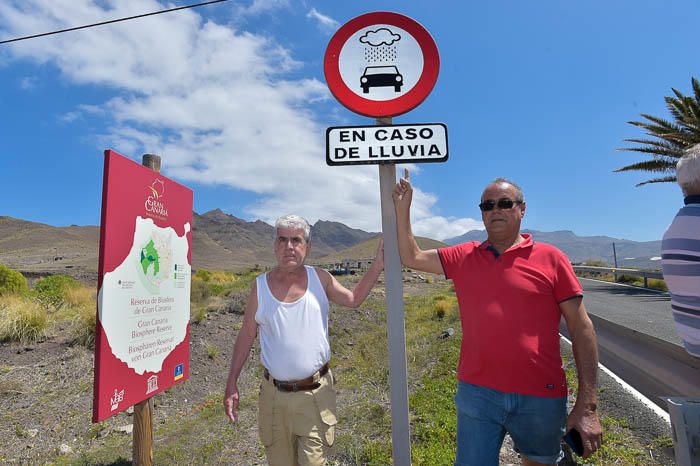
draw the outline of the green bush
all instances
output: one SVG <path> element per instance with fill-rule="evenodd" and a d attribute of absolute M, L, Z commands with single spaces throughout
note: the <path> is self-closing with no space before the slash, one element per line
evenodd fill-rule
<path fill-rule="evenodd" d="M 0 296 L 11 294 L 26 294 L 28 291 L 28 286 L 26 278 L 21 273 L 10 268 L 4 265 L 0 264 Z"/>
<path fill-rule="evenodd" d="M 196 307 L 198 308 L 194 308 L 191 317 L 191 322 L 195 323 L 196 324 L 200 324 L 205 320 L 207 315 L 207 311 L 206 308 L 202 307 Z"/>
<path fill-rule="evenodd" d="M 191 287 L 191 303 L 200 303 L 205 301 L 211 295 L 209 286 L 204 280 L 196 275 L 192 278 Z M 199 271 L 196 273 L 199 274 Z"/>
<path fill-rule="evenodd" d="M 599 267 L 609 267 L 608 264 L 603 261 L 599 260 L 593 260 L 589 259 L 583 263 L 584 266 Z"/>
<path fill-rule="evenodd" d="M 667 285 L 664 280 L 652 278 L 648 279 L 648 286 L 649 288 L 658 290 L 663 291 L 668 291 L 668 289 Z"/>
<path fill-rule="evenodd" d="M 80 283 L 72 277 L 63 275 L 52 275 L 38 281 L 35 285 L 34 290 L 41 301 L 46 302 L 57 307 L 63 305 L 68 298 L 69 292 L 80 287 Z"/>
<path fill-rule="evenodd" d="M 632 285 L 636 283 L 641 280 L 638 277 L 631 275 L 626 274 L 622 274 L 617 277 L 617 282 L 619 283 L 628 284 Z"/>
<path fill-rule="evenodd" d="M 202 269 L 198 269 L 200 270 L 197 270 L 194 276 L 195 277 L 202 280 L 202 281 L 206 282 L 210 281 L 210 280 L 212 276 L 212 272 L 207 270 Z"/>

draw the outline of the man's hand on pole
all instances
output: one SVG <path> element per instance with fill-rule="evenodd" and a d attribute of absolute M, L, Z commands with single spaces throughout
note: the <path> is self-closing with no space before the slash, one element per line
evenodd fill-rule
<path fill-rule="evenodd" d="M 377 265 L 375 266 L 379 268 L 379 270 L 383 270 L 384 266 L 384 245 L 383 238 L 380 238 L 378 245 L 372 265 Z"/>
<path fill-rule="evenodd" d="M 404 178 L 400 178 L 399 182 L 396 185 L 392 193 L 392 198 L 397 209 L 408 210 L 411 204 L 413 191 L 410 181 L 410 174 L 408 169 L 406 168 L 404 172 Z"/>

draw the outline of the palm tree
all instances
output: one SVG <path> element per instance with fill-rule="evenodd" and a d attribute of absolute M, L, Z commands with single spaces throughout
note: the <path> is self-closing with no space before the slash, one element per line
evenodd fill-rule
<path fill-rule="evenodd" d="M 672 88 L 675 97 L 669 96 L 665 97 L 666 104 L 673 117 L 673 121 L 669 121 L 646 114 L 640 114 L 646 121 L 631 121 L 627 123 L 647 130 L 645 134 L 658 139 L 625 139 L 626 142 L 639 144 L 641 146 L 618 149 L 620 151 L 640 152 L 651 156 L 651 160 L 647 160 L 619 168 L 614 172 L 632 171 L 636 170 L 666 174 L 665 176 L 648 180 L 636 185 L 640 186 L 651 183 L 668 182 L 676 182 L 675 169 L 676 163 L 686 149 L 700 143 L 700 82 L 693 76 L 692 83 L 694 95 L 690 96 L 683 95 L 680 91 Z"/>

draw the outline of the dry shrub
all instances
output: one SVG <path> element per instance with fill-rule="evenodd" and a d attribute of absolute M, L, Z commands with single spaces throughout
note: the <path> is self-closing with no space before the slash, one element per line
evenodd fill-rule
<path fill-rule="evenodd" d="M 31 299 L 15 296 L 5 296 L 0 298 L 0 341 L 18 341 L 26 343 L 42 340 L 46 337 L 48 328 L 48 315 L 47 310 L 36 301 Z"/>
<path fill-rule="evenodd" d="M 216 271 L 212 271 L 210 277 L 210 281 L 216 283 L 222 284 L 235 282 L 239 279 L 236 275 L 230 272 Z"/>
<path fill-rule="evenodd" d="M 65 291 L 65 303 L 72 307 L 91 306 L 95 307 L 95 297 L 96 293 L 94 289 L 80 286 L 79 288 L 70 288 Z"/>
<path fill-rule="evenodd" d="M 191 288 L 191 292 L 190 297 L 191 303 L 203 303 L 208 299 L 211 294 L 208 284 L 203 279 L 196 275 L 192 277 Z"/>
<path fill-rule="evenodd" d="M 667 285 L 664 280 L 652 278 L 648 279 L 648 286 L 649 288 L 658 290 L 663 291 L 668 291 L 668 289 Z"/>
<path fill-rule="evenodd" d="M 207 309 L 203 307 L 192 307 L 191 310 L 191 322 L 195 323 L 196 324 L 200 324 L 206 319 L 207 313 Z"/>
<path fill-rule="evenodd" d="M 72 319 L 73 329 L 73 342 L 88 348 L 94 348 L 97 315 L 95 305 L 89 302 L 86 304 L 72 308 L 73 315 Z"/>
<path fill-rule="evenodd" d="M 450 310 L 452 306 L 450 302 L 446 300 L 439 300 L 434 302 L 433 309 L 433 313 L 434 317 L 441 320 L 445 317 L 446 313 Z"/>

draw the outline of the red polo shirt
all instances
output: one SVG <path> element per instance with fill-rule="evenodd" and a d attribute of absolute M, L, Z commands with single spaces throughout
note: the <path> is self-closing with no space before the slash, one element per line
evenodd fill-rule
<path fill-rule="evenodd" d="M 525 240 L 497 256 L 488 241 L 465 243 L 437 250 L 446 276 L 453 281 L 459 304 L 463 334 L 457 378 L 466 382 L 487 387 L 504 392 L 546 397 L 561 397 L 566 395 L 566 382 L 561 360 L 558 331 L 561 314 L 559 303 L 582 295 L 582 288 L 566 256 L 559 249 L 544 243 L 534 243 L 530 234 L 522 234 Z"/>

